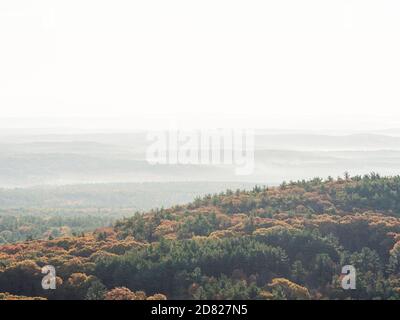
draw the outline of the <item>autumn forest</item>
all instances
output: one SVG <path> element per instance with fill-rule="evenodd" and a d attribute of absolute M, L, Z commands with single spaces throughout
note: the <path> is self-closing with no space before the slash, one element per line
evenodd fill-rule
<path fill-rule="evenodd" d="M 119 219 L 111 226 L 72 235 L 20 241 L 0 245 L 0 299 L 84 299 L 88 300 L 205 299 L 400 299 L 400 177 L 383 177 L 373 173 L 365 176 L 346 176 L 335 179 L 331 178 L 282 183 L 279 187 L 255 187 L 251 190 L 232 190 L 197 198 L 189 204 L 154 210 Z M 356 290 L 344 290 L 341 286 L 341 268 L 345 265 L 353 265 L 357 273 Z M 51 264 L 57 270 L 56 290 L 44 290 L 41 285 L 42 278 L 41 267 Z"/>

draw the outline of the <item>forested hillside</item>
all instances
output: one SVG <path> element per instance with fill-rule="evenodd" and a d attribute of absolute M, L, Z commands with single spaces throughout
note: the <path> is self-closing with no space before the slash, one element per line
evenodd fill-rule
<path fill-rule="evenodd" d="M 131 216 L 137 211 L 146 211 L 158 207 L 168 207 L 172 205 L 186 203 L 199 196 L 229 188 L 241 188 L 250 187 L 254 184 L 233 182 L 177 182 L 161 183 L 155 182 L 151 183 L 87 184 L 60 186 L 45 186 L 28 188 L 0 189 L 0 244 L 37 239 L 44 239 L 81 234 L 98 228 L 111 226 L 116 220 Z"/>
<path fill-rule="evenodd" d="M 344 178 L 293 182 L 283 183 L 277 188 L 256 187 L 248 191 L 229 191 L 200 198 L 191 203 L 166 209 L 155 210 L 118 221 L 113 228 L 105 228 L 81 235 L 3 245 L 0 250 L 0 299 L 13 299 L 32 297 L 54 299 L 290 299 L 400 299 L 400 177 L 381 177 L 376 174 L 352 177 L 346 174 Z M 41 268 L 45 265 L 54 265 L 57 272 L 57 289 L 46 291 L 41 288 Z M 356 290 L 343 290 L 340 284 L 341 268 L 345 265 L 353 265 L 357 272 Z"/>

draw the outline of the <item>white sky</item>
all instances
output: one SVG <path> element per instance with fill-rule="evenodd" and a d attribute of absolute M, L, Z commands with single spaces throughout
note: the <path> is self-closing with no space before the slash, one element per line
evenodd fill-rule
<path fill-rule="evenodd" d="M 211 125 L 224 126 L 243 124 L 257 127 L 290 128 L 385 128 L 400 126 L 400 0 L 276 0 L 272 1 L 232 0 L 170 0 L 114 1 L 92 0 L 31 0 L 0 0 L 0 126 L 19 126 L 36 127 L 60 125 L 71 126 L 120 126 L 138 128 L 159 126 L 172 116 L 182 123 L 204 127 Z"/>

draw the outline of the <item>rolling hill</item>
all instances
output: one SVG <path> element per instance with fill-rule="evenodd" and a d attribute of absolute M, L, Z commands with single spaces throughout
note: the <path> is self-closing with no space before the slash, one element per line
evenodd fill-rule
<path fill-rule="evenodd" d="M 82 235 L 4 245 L 0 247 L 0 290 L 4 298 L 37 297 L 52 299 L 190 299 L 400 299 L 400 177 L 380 177 L 377 173 L 363 176 L 321 179 L 283 183 L 278 187 L 255 187 L 251 190 L 240 190 L 205 196 L 185 205 L 177 205 L 168 209 L 157 209 L 118 221 L 112 228 L 104 228 Z M 45 265 L 53 265 L 57 272 L 57 290 L 45 291 L 41 288 L 41 268 Z M 344 290 L 341 285 L 342 269 L 346 265 L 352 265 L 356 271 L 356 290 Z"/>

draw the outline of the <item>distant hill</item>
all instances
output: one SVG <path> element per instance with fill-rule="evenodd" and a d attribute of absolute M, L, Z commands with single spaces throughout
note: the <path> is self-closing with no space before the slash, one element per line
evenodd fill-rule
<path fill-rule="evenodd" d="M 176 181 L 220 181 L 233 182 L 237 181 L 259 183 L 274 183 L 284 180 L 297 180 L 315 176 L 342 175 L 345 170 L 355 174 L 374 171 L 387 175 L 393 175 L 400 171 L 400 137 L 380 134 L 333 135 L 297 133 L 299 134 L 257 132 L 255 139 L 255 169 L 252 174 L 244 176 L 235 175 L 235 167 L 231 165 L 185 165 L 179 164 L 151 165 L 146 160 L 145 154 L 148 144 L 145 131 L 136 133 L 114 134 L 15 135 L 0 135 L 0 187 L 27 187 L 39 185 L 53 185 L 101 183 L 164 182 Z"/>
<path fill-rule="evenodd" d="M 311 134 L 279 134 L 257 135 L 256 142 L 257 149 L 282 149 L 315 151 L 320 150 L 328 151 L 349 150 L 363 151 L 370 150 L 389 149 L 400 150 L 400 137 L 381 134 L 367 134 L 335 135 Z"/>

